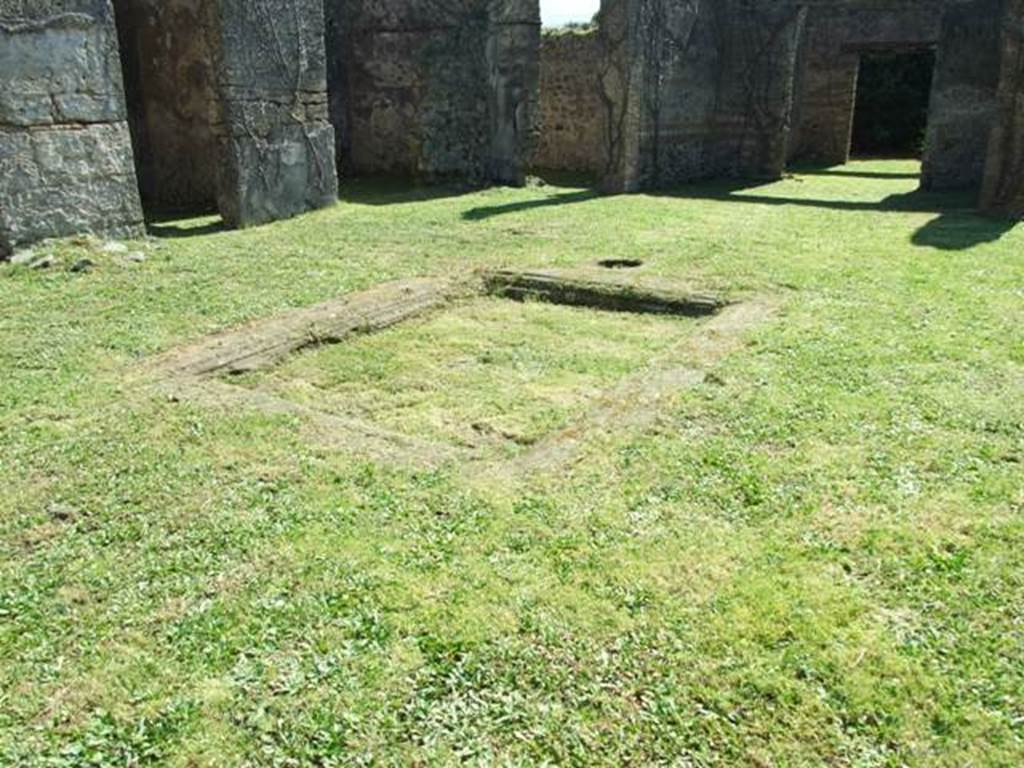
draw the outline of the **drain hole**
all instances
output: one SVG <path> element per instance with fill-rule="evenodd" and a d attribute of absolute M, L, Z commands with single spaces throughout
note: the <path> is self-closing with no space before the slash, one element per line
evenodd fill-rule
<path fill-rule="evenodd" d="M 641 267 L 644 263 L 644 261 L 632 259 L 608 259 L 597 262 L 599 266 L 608 269 L 629 269 Z"/>

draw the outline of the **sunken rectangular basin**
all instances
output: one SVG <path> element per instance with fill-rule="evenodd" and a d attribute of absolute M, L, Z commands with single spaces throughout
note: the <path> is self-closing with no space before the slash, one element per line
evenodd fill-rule
<path fill-rule="evenodd" d="M 370 335 L 352 337 L 342 344 L 315 346 L 294 354 L 273 368 L 233 377 L 230 381 L 327 414 L 363 421 L 377 428 L 430 443 L 514 454 L 571 425 L 585 414 L 593 402 L 624 380 L 643 371 L 649 362 L 687 337 L 699 324 L 692 319 L 656 314 L 612 312 L 535 301 L 519 302 L 486 295 L 454 302 L 444 309 Z"/>

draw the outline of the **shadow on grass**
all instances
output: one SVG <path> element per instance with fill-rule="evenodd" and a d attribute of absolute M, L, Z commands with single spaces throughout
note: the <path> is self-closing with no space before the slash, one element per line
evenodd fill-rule
<path fill-rule="evenodd" d="M 997 241 L 1014 228 L 1016 221 L 986 217 L 976 213 L 976 196 L 969 192 L 928 192 L 920 190 L 888 196 L 879 201 L 829 200 L 764 195 L 747 192 L 749 185 L 692 187 L 663 194 L 674 197 L 728 201 L 763 205 L 807 207 L 856 212 L 872 211 L 886 213 L 934 213 L 938 216 L 916 231 L 910 238 L 913 245 L 944 250 L 965 250 L 981 244 Z"/>
<path fill-rule="evenodd" d="M 971 195 L 960 193 L 940 193 L 917 191 L 890 195 L 880 200 L 841 200 L 795 197 L 777 195 L 759 194 L 748 190 L 765 187 L 765 184 L 735 184 L 710 183 L 705 185 L 689 186 L 680 189 L 648 193 L 668 197 L 685 198 L 775 206 L 794 206 L 856 212 L 863 211 L 909 213 L 907 212 L 942 213 L 952 211 L 963 212 L 973 208 L 974 201 Z"/>
<path fill-rule="evenodd" d="M 596 190 L 586 189 L 578 191 L 560 194 L 536 200 L 522 201 L 500 205 L 473 208 L 463 213 L 462 218 L 469 221 L 480 221 L 496 216 L 540 208 L 560 206 L 584 202 L 600 197 L 601 193 Z"/>
<path fill-rule="evenodd" d="M 360 205 L 380 206 L 430 201 L 461 196 L 479 191 L 483 186 L 452 182 L 429 184 L 413 180 L 398 178 L 356 178 L 342 180 L 339 190 L 339 201 Z"/>
<path fill-rule="evenodd" d="M 174 239 L 196 237 L 227 231 L 227 228 L 215 207 L 199 205 L 176 208 L 162 208 L 148 209 L 144 206 L 146 229 L 150 236 L 161 239 Z"/>
<path fill-rule="evenodd" d="M 920 190 L 890 195 L 880 200 L 832 200 L 760 194 L 756 190 L 771 187 L 770 183 L 755 182 L 725 183 L 717 182 L 643 193 L 650 196 L 729 202 L 774 206 L 790 206 L 856 212 L 905 213 L 935 213 L 937 217 L 916 231 L 911 238 L 913 245 L 944 250 L 965 250 L 980 244 L 997 241 L 1014 227 L 1014 221 L 987 218 L 975 213 L 976 200 L 974 194 L 967 192 L 929 192 Z M 577 204 L 601 197 L 602 193 L 594 189 L 582 189 L 539 199 L 471 209 L 462 214 L 464 220 L 478 221 L 501 215 L 541 208 Z M 849 172 L 834 170 L 822 170 L 821 174 L 898 180 L 917 177 L 917 174 L 897 174 Z"/>
<path fill-rule="evenodd" d="M 926 224 L 914 233 L 910 241 L 915 245 L 945 250 L 965 250 L 981 244 L 998 241 L 1001 237 L 1013 229 L 1017 222 L 1007 219 L 989 218 L 976 214 L 960 212 L 950 212 L 939 216 Z"/>

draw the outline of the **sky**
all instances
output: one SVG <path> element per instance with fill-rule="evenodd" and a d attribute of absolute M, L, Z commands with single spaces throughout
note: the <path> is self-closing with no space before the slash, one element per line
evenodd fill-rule
<path fill-rule="evenodd" d="M 541 0 L 541 11 L 543 24 L 550 27 L 559 26 L 568 22 L 589 22 L 599 8 L 600 0 Z"/>

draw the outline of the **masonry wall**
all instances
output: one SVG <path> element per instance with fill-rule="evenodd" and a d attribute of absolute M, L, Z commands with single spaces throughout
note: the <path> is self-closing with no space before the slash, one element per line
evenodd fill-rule
<path fill-rule="evenodd" d="M 685 4 L 662 0 L 607 0 L 602 8 L 600 30 L 606 60 L 601 77 L 602 98 L 608 103 L 604 123 L 606 173 L 603 186 L 611 190 L 631 190 L 667 186 L 706 178 L 779 179 L 785 168 L 797 51 L 806 12 L 802 6 L 786 3 L 751 3 L 738 0 L 700 0 Z"/>
<path fill-rule="evenodd" d="M 810 6 L 798 62 L 793 118 L 794 124 L 790 140 L 789 156 L 792 162 L 825 165 L 844 164 L 849 158 L 851 134 L 856 99 L 860 54 L 866 51 L 900 51 L 938 44 L 944 9 L 951 3 L 946 0 L 815 0 Z"/>
<path fill-rule="evenodd" d="M 1005 0 L 1001 13 L 1002 27 L 999 45 L 1000 65 L 1000 79 L 995 119 L 989 141 L 989 147 L 981 198 L 981 209 L 988 214 L 1024 219 L 1024 0 Z"/>
<path fill-rule="evenodd" d="M 126 118 L 115 24 L 109 0 L 0 0 L 0 255 L 14 247 L 47 237 L 92 232 L 122 236 L 140 234 L 142 219 Z"/>
<path fill-rule="evenodd" d="M 604 105 L 600 97 L 601 47 L 596 28 L 585 31 L 561 31 L 542 35 L 540 49 L 540 134 L 532 165 L 538 169 L 597 174 L 602 171 L 602 129 Z"/>
<path fill-rule="evenodd" d="M 990 133 L 997 110 L 997 91 L 1001 67 L 999 1 L 978 0 L 961 6 L 951 7 L 944 17 L 937 55 L 922 166 L 922 189 L 934 190 L 980 189 L 984 173 Z"/>
<path fill-rule="evenodd" d="M 538 0 L 328 0 L 326 6 L 332 121 L 335 128 L 341 175 L 394 175 L 432 180 L 454 178 L 476 181 L 522 182 L 536 141 L 540 25 Z"/>

